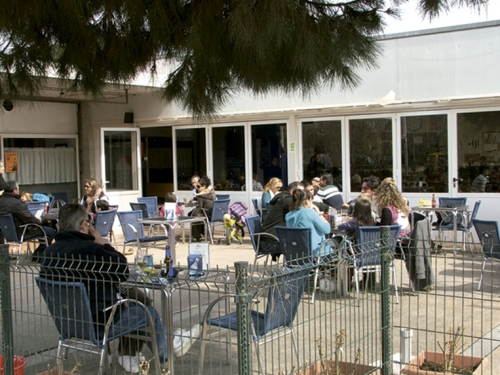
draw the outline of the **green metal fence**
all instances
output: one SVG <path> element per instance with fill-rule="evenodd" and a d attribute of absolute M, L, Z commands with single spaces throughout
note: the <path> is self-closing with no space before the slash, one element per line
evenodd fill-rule
<path fill-rule="evenodd" d="M 408 252 L 406 261 L 397 256 L 394 260 L 388 247 L 382 252 L 381 269 L 374 284 L 360 280 L 362 288 L 357 301 L 351 263 L 337 259 L 321 268 L 319 285 L 314 303 L 310 303 L 315 269 L 313 265 L 293 323 L 301 365 L 297 360 L 291 335 L 270 334 L 271 339 L 260 346 L 259 353 L 265 374 L 313 374 L 321 362 L 329 365 L 333 360 L 356 363 L 356 374 L 398 374 L 410 359 L 425 351 L 440 352 L 450 338 L 450 331 L 463 330 L 455 343 L 455 353 L 483 357 L 483 374 L 500 374 L 497 350 L 500 342 L 500 287 L 497 274 L 500 269 L 494 260 L 487 260 L 484 269 L 484 280 L 481 290 L 477 290 L 484 258 L 477 244 L 472 250 L 453 252 L 450 247 L 429 253 L 430 265 L 435 277 L 433 285 L 425 290 L 413 290 L 407 264 L 421 260 Z M 203 374 L 247 374 L 260 372 L 258 359 L 253 346 L 253 332 L 250 324 L 252 311 L 265 312 L 268 305 L 268 290 L 275 285 L 276 273 L 284 267 L 280 264 L 252 269 L 244 261 L 229 269 L 217 269 L 195 278 L 182 266 L 176 281 L 165 286 L 167 295 L 162 286 L 151 288 L 151 278 L 143 275 L 129 281 L 139 288 L 148 289 L 154 305 L 161 314 L 173 335 L 176 328 L 187 328 L 201 322 L 208 306 L 217 299 L 222 300 L 211 312 L 215 316 L 235 312 L 239 318 L 236 333 L 206 340 Z M 59 336 L 53 320 L 35 282 L 41 267 L 23 256 L 18 267 L 10 258 L 6 246 L 0 248 L 1 353 L 5 358 L 4 374 L 20 374 L 13 356 L 25 358 L 24 374 L 42 374 L 48 370 L 56 370 L 56 351 Z M 163 371 L 172 374 L 199 374 L 201 342 L 199 338 L 184 356 L 170 359 Z M 63 370 L 80 374 L 95 374 L 100 360 L 96 355 L 72 351 L 64 361 Z M 108 374 L 124 374 L 124 370 L 117 362 L 117 344 L 111 344 L 113 358 Z M 397 304 L 391 266 L 393 261 L 396 269 L 399 300 Z M 143 352 L 149 360 L 153 354 L 146 348 Z M 342 373 L 350 373 L 343 364 Z M 154 367 L 144 372 L 155 373 Z M 228 294 L 232 296 L 228 299 L 222 298 Z"/>

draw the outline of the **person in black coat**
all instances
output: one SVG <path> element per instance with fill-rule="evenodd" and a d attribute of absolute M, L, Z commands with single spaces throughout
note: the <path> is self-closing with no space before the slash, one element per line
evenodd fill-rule
<path fill-rule="evenodd" d="M 50 245 L 56 233 L 54 229 L 48 226 L 44 226 L 41 220 L 35 217 L 28 209 L 25 202 L 20 199 L 18 183 L 13 180 L 7 182 L 3 195 L 0 198 L 0 215 L 12 214 L 19 239 L 23 232 L 22 225 L 32 223 L 42 225 Z M 38 228 L 32 226 L 25 233 L 24 239 L 29 239 L 36 236 L 42 235 L 42 231 Z M 43 252 L 46 246 L 44 244 L 40 244 L 33 254 L 34 260 L 39 260 L 38 258 Z"/>

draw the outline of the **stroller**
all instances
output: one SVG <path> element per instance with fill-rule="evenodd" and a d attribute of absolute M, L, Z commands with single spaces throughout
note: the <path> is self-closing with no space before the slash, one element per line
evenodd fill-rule
<path fill-rule="evenodd" d="M 244 202 L 238 201 L 229 206 L 228 211 L 223 217 L 224 222 L 223 226 L 225 230 L 225 234 L 226 244 L 229 245 L 233 240 L 237 240 L 241 244 L 242 244 L 245 233 L 244 229 L 245 225 L 245 216 L 248 211 L 248 206 Z M 222 241 L 219 239 L 219 243 Z"/>

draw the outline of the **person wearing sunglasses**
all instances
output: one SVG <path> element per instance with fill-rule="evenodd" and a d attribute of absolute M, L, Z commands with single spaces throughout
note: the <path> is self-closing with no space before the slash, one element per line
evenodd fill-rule
<path fill-rule="evenodd" d="M 109 199 L 104 192 L 99 183 L 94 177 L 90 179 L 86 179 L 84 187 L 85 191 L 85 195 L 81 200 L 80 204 L 84 206 L 89 214 L 94 214 L 97 212 L 96 201 L 107 201 L 109 204 Z"/>

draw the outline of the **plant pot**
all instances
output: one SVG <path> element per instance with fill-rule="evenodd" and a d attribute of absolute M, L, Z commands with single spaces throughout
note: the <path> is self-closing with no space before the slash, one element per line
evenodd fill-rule
<path fill-rule="evenodd" d="M 444 364 L 444 354 L 439 352 L 434 352 L 422 351 L 410 361 L 410 363 L 403 368 L 402 373 L 407 375 L 428 374 L 444 374 L 444 372 L 425 369 L 420 370 L 420 366 L 426 361 L 433 362 L 440 364 Z M 475 357 L 460 355 L 455 355 L 453 364 L 456 368 L 471 367 L 476 368 L 470 374 L 478 375 L 483 373 L 482 370 L 486 360 L 480 357 Z M 454 374 L 448 371 L 448 375 Z"/>
<path fill-rule="evenodd" d="M 373 374 L 380 375 L 380 368 L 374 366 L 362 364 L 355 364 L 351 362 L 340 362 L 339 365 L 340 370 L 340 374 L 335 375 L 356 375 Z M 294 374 L 297 375 L 321 375 L 323 367 L 325 367 L 325 369 L 329 369 L 329 374 L 335 374 L 335 361 L 331 360 L 324 360 L 324 366 L 321 365 L 321 360 Z M 356 371 L 352 372 L 354 368 Z"/>

